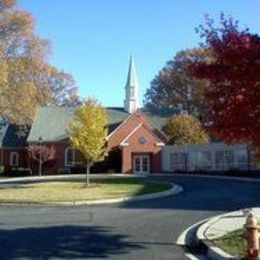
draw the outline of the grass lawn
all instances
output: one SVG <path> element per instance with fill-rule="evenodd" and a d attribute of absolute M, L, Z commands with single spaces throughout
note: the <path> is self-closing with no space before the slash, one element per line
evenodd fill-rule
<path fill-rule="evenodd" d="M 244 231 L 244 230 L 241 229 L 230 233 L 220 238 L 213 240 L 213 243 L 224 251 L 236 257 L 241 258 L 244 256 L 245 252 L 245 246 L 243 238 L 241 237 Z"/>
<path fill-rule="evenodd" d="M 86 187 L 84 180 L 51 181 L 47 182 L 41 182 L 25 184 L 15 184 L 11 186 L 0 186 L 0 202 L 48 202 L 63 201 L 86 200 L 116 198 L 128 196 L 134 196 L 149 193 L 162 191 L 171 187 L 171 185 L 167 183 L 162 183 L 148 182 L 141 178 L 112 178 L 110 179 L 90 179 L 90 187 Z"/>

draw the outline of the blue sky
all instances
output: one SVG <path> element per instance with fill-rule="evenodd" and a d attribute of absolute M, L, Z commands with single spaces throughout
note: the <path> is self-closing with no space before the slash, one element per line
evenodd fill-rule
<path fill-rule="evenodd" d="M 84 97 L 89 96 L 97 98 L 105 106 L 123 106 L 124 91 L 130 54 L 134 55 L 140 87 L 140 103 L 142 103 L 143 95 L 149 86 L 150 82 L 167 61 L 173 57 L 177 51 L 187 48 L 196 47 L 200 41 L 199 37 L 195 32 L 194 28 L 203 22 L 205 13 L 217 18 L 221 11 L 233 17 L 239 21 L 241 27 L 249 27 L 252 33 L 260 33 L 260 0 L 254 0 L 72 0 L 57 1 L 51 0 L 38 1 L 32 0 L 19 0 L 19 6 L 31 12 L 36 20 L 36 31 L 41 37 L 51 39 L 53 51 L 49 61 L 59 68 L 71 73 L 74 77 L 79 88 L 80 95 Z"/>

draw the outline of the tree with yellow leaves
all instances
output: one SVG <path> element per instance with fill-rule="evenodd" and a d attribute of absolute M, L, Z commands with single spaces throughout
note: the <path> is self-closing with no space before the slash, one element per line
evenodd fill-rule
<path fill-rule="evenodd" d="M 169 138 L 169 142 L 168 143 L 172 145 L 193 144 L 200 144 L 207 143 L 209 139 L 208 135 L 202 127 L 200 122 L 194 117 L 187 114 L 180 114 L 182 115 L 177 115 L 172 117 L 168 119 L 164 127 L 163 126 L 163 130 Z"/>
<path fill-rule="evenodd" d="M 105 109 L 94 99 L 89 98 L 76 110 L 74 118 L 70 125 L 69 131 L 70 139 L 70 143 L 72 147 L 80 152 L 84 156 L 87 167 L 86 178 L 86 183 L 89 187 L 89 177 L 90 167 L 96 162 L 103 160 L 107 154 L 106 142 L 107 132 L 107 115 Z"/>

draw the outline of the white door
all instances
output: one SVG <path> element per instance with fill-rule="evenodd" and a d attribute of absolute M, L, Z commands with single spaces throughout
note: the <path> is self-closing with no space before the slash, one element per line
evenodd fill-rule
<path fill-rule="evenodd" d="M 134 155 L 133 160 L 133 169 L 135 174 L 148 174 L 150 171 L 150 159 L 149 155 Z"/>

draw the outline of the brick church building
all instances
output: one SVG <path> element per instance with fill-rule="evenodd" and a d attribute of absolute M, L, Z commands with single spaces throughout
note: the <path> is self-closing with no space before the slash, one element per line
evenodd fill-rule
<path fill-rule="evenodd" d="M 177 112 L 172 109 L 166 110 L 158 109 L 150 110 L 138 107 L 138 85 L 135 67 L 133 59 L 130 59 L 129 69 L 125 89 L 125 98 L 123 107 L 107 107 L 106 110 L 108 114 L 108 128 L 107 145 L 109 153 L 105 161 L 94 165 L 92 170 L 98 172 L 115 172 L 143 174 L 157 172 L 161 172 L 161 151 L 167 140 L 167 138 L 161 130 L 168 117 Z M 24 137 L 19 137 L 15 126 L 6 124 L 2 124 L 0 141 L 0 163 L 6 169 L 16 167 L 31 168 L 33 173 L 37 173 L 37 162 L 33 161 L 29 154 L 28 149 L 31 145 L 40 143 L 43 145 L 55 147 L 56 153 L 55 160 L 42 166 L 45 174 L 65 173 L 76 172 L 84 167 L 82 156 L 76 151 L 69 146 L 67 130 L 76 108 L 70 107 L 46 106 L 37 108 L 35 117 L 28 136 Z"/>

